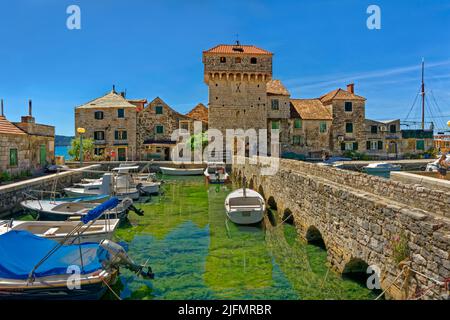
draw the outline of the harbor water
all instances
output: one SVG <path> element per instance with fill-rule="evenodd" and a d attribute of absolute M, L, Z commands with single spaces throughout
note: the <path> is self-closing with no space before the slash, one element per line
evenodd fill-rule
<path fill-rule="evenodd" d="M 179 177 L 166 180 L 164 187 L 164 195 L 151 198 L 149 202 L 137 205 L 146 212 L 141 218 L 130 212 L 128 224 L 120 228 L 116 233 L 116 240 L 127 242 L 129 251 L 129 255 L 139 263 L 143 263 L 148 260 L 155 273 L 155 280 L 146 280 L 139 278 L 127 270 L 122 270 L 119 280 L 112 288 L 124 299 L 373 299 L 376 295 L 362 284 L 341 277 L 328 269 L 326 262 L 326 249 L 298 241 L 294 225 L 282 224 L 275 227 L 267 220 L 259 226 L 244 227 L 238 226 L 227 220 L 224 205 L 225 196 L 232 190 L 233 186 L 206 186 L 203 177 Z M 112 294 L 107 294 L 106 299 L 116 299 Z"/>
<path fill-rule="evenodd" d="M 206 185 L 203 177 L 163 177 L 165 182 L 162 188 L 165 194 L 145 199 L 135 205 L 145 211 L 144 216 L 138 216 L 130 211 L 128 220 L 116 230 L 114 240 L 126 246 L 130 257 L 140 264 L 148 262 L 155 274 L 155 280 L 144 280 L 123 267 L 117 282 L 111 288 L 123 299 L 304 299 L 374 299 L 377 293 L 366 288 L 365 283 L 342 277 L 328 269 L 326 248 L 306 243 L 298 239 L 295 225 L 282 223 L 275 212 L 270 212 L 270 220 L 267 216 L 262 224 L 253 226 L 238 226 L 227 220 L 224 205 L 225 198 L 237 185 Z M 108 292 L 102 299 L 117 299 L 114 293 Z M 29 214 L 19 218 L 27 220 L 32 219 Z"/>

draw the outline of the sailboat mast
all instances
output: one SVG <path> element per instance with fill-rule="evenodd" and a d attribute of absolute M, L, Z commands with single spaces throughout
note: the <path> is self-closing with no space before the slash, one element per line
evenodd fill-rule
<path fill-rule="evenodd" d="M 422 84 L 421 88 L 422 102 L 422 112 L 421 127 L 423 131 L 425 128 L 425 92 L 424 73 L 424 59 L 422 59 Z"/>

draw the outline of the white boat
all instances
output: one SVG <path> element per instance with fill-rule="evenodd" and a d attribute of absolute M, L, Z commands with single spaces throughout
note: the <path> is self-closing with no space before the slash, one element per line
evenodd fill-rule
<path fill-rule="evenodd" d="M 224 183 L 228 181 L 229 177 L 228 173 L 226 171 L 226 167 L 225 163 L 221 162 L 211 162 L 207 164 L 207 168 L 205 169 L 204 174 L 209 183 Z"/>
<path fill-rule="evenodd" d="M 425 169 L 425 171 L 430 172 L 437 172 L 438 170 L 438 166 L 440 155 L 439 158 L 432 162 L 428 163 Z M 447 162 L 450 166 L 450 155 L 447 155 L 446 158 L 446 164 Z"/>
<path fill-rule="evenodd" d="M 155 175 L 151 173 L 141 173 L 137 172 L 140 166 L 122 166 L 115 168 L 111 171 L 118 173 L 117 182 L 118 187 L 125 187 L 130 188 L 135 187 L 143 193 L 146 194 L 158 194 L 161 183 L 155 180 Z"/>
<path fill-rule="evenodd" d="M 204 171 L 204 169 L 202 168 L 191 168 L 193 169 L 180 168 L 160 167 L 161 172 L 165 175 L 179 176 L 183 176 L 202 175 Z"/>
<path fill-rule="evenodd" d="M 117 177 L 118 178 L 114 179 L 112 173 L 105 173 L 102 178 L 96 181 L 84 184 L 76 184 L 74 187 L 64 188 L 65 193 L 70 197 L 75 197 L 92 195 L 107 194 L 115 196 L 121 200 L 126 198 L 130 198 L 134 200 L 138 200 L 140 196 L 139 190 L 134 186 L 128 183 L 127 178 L 125 175 Z M 113 183 L 115 185 L 113 188 Z"/>
<path fill-rule="evenodd" d="M 13 230 L 27 231 L 37 236 L 61 242 L 72 231 L 80 224 L 76 221 L 27 221 L 5 220 L 0 222 L 0 235 Z M 105 219 L 96 221 L 88 227 L 84 226 L 81 229 L 79 238 L 81 243 L 88 242 L 96 242 L 98 243 L 104 239 L 108 239 L 111 240 L 114 232 L 118 226 L 120 221 L 119 219 Z M 76 234 L 68 239 L 68 244 L 76 242 L 78 244 L 78 235 Z"/>
<path fill-rule="evenodd" d="M 20 203 L 23 208 L 35 212 L 39 214 L 39 220 L 64 221 L 69 219 L 80 218 L 86 215 L 91 210 L 100 205 L 101 204 L 89 203 L 71 202 L 48 200 L 25 200 Z M 113 209 L 105 211 L 104 216 L 103 217 L 111 219 L 124 219 L 133 205 L 133 201 L 129 198 L 125 198 L 118 206 Z"/>
<path fill-rule="evenodd" d="M 245 225 L 258 223 L 263 219 L 265 210 L 265 202 L 263 197 L 257 192 L 253 190 L 245 188 L 243 188 L 234 191 L 227 196 L 225 200 L 225 207 L 228 218 L 233 222 L 237 224 L 241 224 Z"/>
<path fill-rule="evenodd" d="M 393 171 L 400 171 L 402 166 L 389 163 L 381 162 L 379 163 L 372 163 L 364 167 L 363 168 L 364 171 L 368 173 L 387 173 Z"/>

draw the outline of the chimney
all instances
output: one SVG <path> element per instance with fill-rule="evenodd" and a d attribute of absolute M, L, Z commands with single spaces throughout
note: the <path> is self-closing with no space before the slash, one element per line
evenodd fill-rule
<path fill-rule="evenodd" d="M 113 85 L 112 88 L 112 93 L 116 93 L 115 89 L 115 85 Z"/>
<path fill-rule="evenodd" d="M 121 91 L 120 95 L 124 98 L 126 97 L 126 95 L 125 91 Z"/>
<path fill-rule="evenodd" d="M 4 117 L 4 103 L 3 99 L 1 99 L 0 106 L 1 109 L 0 110 L 1 114 L 0 112 L 0 116 Z"/>
<path fill-rule="evenodd" d="M 24 123 L 35 123 L 35 120 L 32 115 L 32 101 L 33 100 L 29 99 L 28 104 L 28 115 L 26 116 L 22 116 L 21 118 L 21 122 Z"/>
<path fill-rule="evenodd" d="M 348 84 L 347 87 L 347 91 L 352 94 L 354 94 L 354 83 L 350 83 L 352 84 Z"/>

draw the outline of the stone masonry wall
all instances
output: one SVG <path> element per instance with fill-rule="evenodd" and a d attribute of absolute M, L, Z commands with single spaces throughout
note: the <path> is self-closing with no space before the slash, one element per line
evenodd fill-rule
<path fill-rule="evenodd" d="M 55 178 L 57 178 L 57 191 L 61 191 L 63 188 L 68 187 L 81 180 L 84 174 L 80 169 L 75 169 L 77 170 L 64 172 L 26 180 L 2 186 L 0 186 L 0 217 L 5 217 L 21 210 L 20 202 L 26 200 L 28 196 L 24 193 L 31 193 L 30 190 L 37 190 L 52 191 L 55 182 Z M 97 169 L 100 165 L 90 165 L 84 169 Z M 44 194 L 48 197 L 49 197 L 49 194 Z"/>
<path fill-rule="evenodd" d="M 398 299 L 412 298 L 415 293 L 436 284 L 430 280 L 411 271 L 408 278 L 402 275 L 395 281 L 401 270 L 394 258 L 393 242 L 395 237 L 403 234 L 408 244 L 407 263 L 410 269 L 421 273 L 430 278 L 442 281 L 450 276 L 450 221 L 443 216 L 450 212 L 449 193 L 438 192 L 424 187 L 407 185 L 359 173 L 290 160 L 281 160 L 280 168 L 276 174 L 271 176 L 264 176 L 260 174 L 261 165 L 233 163 L 233 175 L 239 179 L 245 176 L 253 188 L 263 194 L 266 199 L 276 203 L 279 214 L 284 216 L 287 212 L 292 212 L 299 237 L 309 240 L 313 230 L 318 230 L 326 245 L 329 263 L 333 270 L 345 274 L 354 263 L 361 262 L 378 266 L 381 272 L 381 286 L 391 298 Z M 421 298 L 430 299 L 440 298 L 445 292 L 443 286 L 434 286 Z M 439 194 L 441 201 L 434 199 Z"/>

